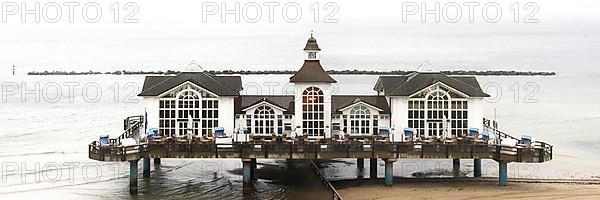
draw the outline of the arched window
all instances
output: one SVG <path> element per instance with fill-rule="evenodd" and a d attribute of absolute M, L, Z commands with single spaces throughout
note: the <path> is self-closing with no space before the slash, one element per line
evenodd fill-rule
<path fill-rule="evenodd" d="M 183 136 L 187 134 L 187 130 L 191 128 L 194 135 L 198 135 L 199 132 L 198 127 L 198 122 L 200 118 L 199 110 L 200 104 L 199 92 L 192 90 L 184 90 L 177 94 L 177 110 L 178 116 L 177 114 L 178 126 L 178 135 Z M 189 123 L 190 118 L 192 121 L 192 127 L 187 127 L 191 124 Z"/>
<path fill-rule="evenodd" d="M 218 127 L 218 101 L 217 97 L 206 91 L 188 84 L 161 97 L 159 101 L 159 133 L 169 137 L 180 136 L 185 136 L 190 129 L 194 135 L 199 136 L 200 134 L 205 135 L 212 132 L 213 128 Z"/>
<path fill-rule="evenodd" d="M 461 136 L 465 135 L 468 129 L 467 110 L 467 100 L 457 94 L 438 86 L 432 90 L 427 90 L 408 100 L 408 127 L 415 128 L 420 136 L 423 135 L 428 137 L 433 136 L 439 136 L 450 131 L 452 135 Z"/>
<path fill-rule="evenodd" d="M 273 109 L 271 107 L 267 106 L 260 106 L 258 107 L 257 107 L 254 113 L 254 133 L 257 134 L 271 134 L 275 132 L 275 113 Z"/>
<path fill-rule="evenodd" d="M 369 134 L 372 127 L 371 118 L 372 120 L 371 114 L 369 110 L 366 106 L 360 105 L 354 106 L 351 111 L 349 116 L 350 118 L 350 124 L 349 131 L 350 129 L 350 134 Z"/>
<path fill-rule="evenodd" d="M 445 91 L 439 89 L 429 92 L 426 96 L 427 118 L 428 121 L 427 124 L 427 136 L 441 136 L 447 132 L 448 122 L 448 118 L 449 96 Z"/>
<path fill-rule="evenodd" d="M 324 121 L 324 98 L 323 91 L 316 87 L 310 87 L 303 91 L 302 98 L 302 117 L 303 127 L 304 133 L 312 137 L 324 137 L 324 130 L 325 126 Z"/>

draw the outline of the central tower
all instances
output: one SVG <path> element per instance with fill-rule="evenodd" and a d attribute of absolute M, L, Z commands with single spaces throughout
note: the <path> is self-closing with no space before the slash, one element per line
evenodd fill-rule
<path fill-rule="evenodd" d="M 302 67 L 290 78 L 290 83 L 295 84 L 295 121 L 297 134 L 308 135 L 309 138 L 320 139 L 326 139 L 331 137 L 331 98 L 332 84 L 337 82 L 325 71 L 321 65 L 317 54 L 321 51 L 316 41 L 311 32 L 311 36 L 306 43 L 304 50 L 307 54 L 307 56 Z"/>

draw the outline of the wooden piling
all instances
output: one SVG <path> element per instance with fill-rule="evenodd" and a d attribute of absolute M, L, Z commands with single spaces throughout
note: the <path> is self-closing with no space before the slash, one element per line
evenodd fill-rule
<path fill-rule="evenodd" d="M 130 162 L 130 172 L 129 176 L 130 180 L 129 188 L 130 194 L 134 195 L 138 193 L 138 161 L 140 160 L 133 160 L 128 162 Z"/>
<path fill-rule="evenodd" d="M 481 177 L 482 161 L 481 159 L 474 159 L 474 177 Z"/>

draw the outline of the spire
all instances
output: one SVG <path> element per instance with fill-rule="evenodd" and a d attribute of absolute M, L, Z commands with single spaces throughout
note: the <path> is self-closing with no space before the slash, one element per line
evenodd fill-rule
<path fill-rule="evenodd" d="M 336 80 L 331 77 L 323 68 L 320 63 L 318 59 L 317 54 L 321 49 L 318 47 L 316 39 L 313 37 L 312 30 L 311 32 L 311 36 L 308 40 L 306 45 L 304 51 L 308 53 L 308 58 L 304 62 L 303 66 L 290 78 L 290 82 L 313 82 L 332 83 L 336 83 Z"/>
<path fill-rule="evenodd" d="M 306 44 L 304 50 L 308 55 L 307 60 L 318 60 L 317 53 L 321 50 L 318 45 L 316 40 L 313 36 L 313 32 L 311 30 L 311 34 Z"/>

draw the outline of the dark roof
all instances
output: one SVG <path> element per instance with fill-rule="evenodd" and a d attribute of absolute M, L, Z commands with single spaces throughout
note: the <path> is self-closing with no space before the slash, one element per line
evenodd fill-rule
<path fill-rule="evenodd" d="M 474 76 L 451 76 L 436 72 L 416 72 L 407 75 L 399 76 L 380 76 L 374 88 L 377 91 L 382 91 L 388 96 L 409 96 L 417 92 L 438 82 L 443 83 L 471 97 L 489 97 L 489 95 L 483 92 L 477 80 Z"/>
<path fill-rule="evenodd" d="M 146 77 L 142 91 L 138 96 L 157 96 L 185 82 L 189 81 L 219 96 L 237 96 L 242 89 L 241 76 L 216 76 L 201 72 L 184 72 L 174 76 L 148 76 Z"/>
<path fill-rule="evenodd" d="M 268 96 L 256 95 L 243 95 L 236 98 L 234 109 L 236 113 L 240 114 L 245 113 L 241 110 L 257 104 L 261 102 L 265 101 L 271 104 L 281 107 L 285 109 L 284 114 L 293 114 L 295 109 L 294 108 L 294 96 L 292 95 Z"/>
<path fill-rule="evenodd" d="M 302 67 L 291 77 L 290 78 L 290 82 L 319 82 L 332 83 L 336 83 L 337 81 L 330 76 L 323 68 L 321 65 L 319 60 L 305 60 L 305 61 Z"/>
<path fill-rule="evenodd" d="M 315 38 L 314 39 L 311 33 L 311 37 L 308 40 L 304 49 L 305 51 L 309 50 L 313 50 L 320 51 L 321 49 L 319 47 Z"/>
<path fill-rule="evenodd" d="M 378 108 L 382 110 L 380 113 L 383 114 L 390 114 L 390 108 L 385 96 L 368 95 L 333 95 L 331 104 L 332 108 L 332 113 L 341 113 L 340 109 L 351 105 L 358 102 L 362 102 Z"/>

